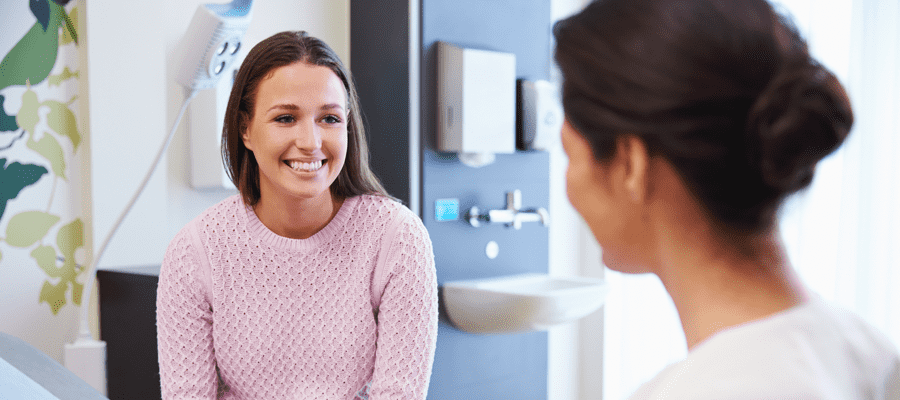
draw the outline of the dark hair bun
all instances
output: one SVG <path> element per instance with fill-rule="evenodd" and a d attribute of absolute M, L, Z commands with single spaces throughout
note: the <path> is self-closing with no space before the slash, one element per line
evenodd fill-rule
<path fill-rule="evenodd" d="M 812 180 L 816 163 L 839 147 L 848 134 L 853 121 L 852 111 L 847 96 L 835 77 L 818 63 L 808 58 L 801 62 L 783 66 L 758 97 L 749 112 L 746 127 L 746 135 L 751 165 L 758 165 L 763 181 L 771 188 L 786 195 L 806 187 Z"/>

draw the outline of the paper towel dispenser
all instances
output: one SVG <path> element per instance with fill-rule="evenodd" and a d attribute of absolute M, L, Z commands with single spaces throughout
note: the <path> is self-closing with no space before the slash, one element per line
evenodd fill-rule
<path fill-rule="evenodd" d="M 445 42 L 437 42 L 438 58 L 437 78 L 438 82 L 438 130 L 437 146 L 439 151 L 457 153 L 461 162 L 472 167 L 478 167 L 492 163 L 496 153 L 514 153 L 516 149 L 516 72 L 515 55 L 510 53 L 464 48 Z"/>

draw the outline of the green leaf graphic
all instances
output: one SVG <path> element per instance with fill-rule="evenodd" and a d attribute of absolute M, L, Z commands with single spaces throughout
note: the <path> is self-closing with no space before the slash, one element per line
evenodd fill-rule
<path fill-rule="evenodd" d="M 29 4 L 32 13 L 36 18 L 41 25 L 42 29 L 46 30 L 49 24 L 50 14 L 50 10 L 49 6 L 46 1 L 30 1 Z"/>
<path fill-rule="evenodd" d="M 54 248 L 50 246 L 43 245 L 34 249 L 30 254 L 50 278 L 58 278 L 62 276 L 62 270 L 56 264 L 56 252 Z"/>
<path fill-rule="evenodd" d="M 83 223 L 80 218 L 76 218 L 75 220 L 61 227 L 57 234 L 57 245 L 64 258 L 64 262 L 60 270 L 60 277 L 64 280 L 72 284 L 73 291 L 72 296 L 73 303 L 77 305 L 81 304 L 82 285 L 76 281 L 77 274 L 76 270 L 75 253 L 78 248 L 84 246 L 83 235 L 84 230 Z"/>
<path fill-rule="evenodd" d="M 56 175 L 63 179 L 67 179 L 65 173 L 66 164 L 63 150 L 58 141 L 49 133 L 45 132 L 42 138 L 38 141 L 33 141 L 33 135 L 29 137 L 26 146 L 35 151 L 50 162 L 51 168 Z"/>
<path fill-rule="evenodd" d="M 57 234 L 57 246 L 67 262 L 71 260 L 74 267 L 74 259 L 76 249 L 84 245 L 83 238 L 83 224 L 79 217 L 72 221 L 72 222 L 61 227 Z"/>
<path fill-rule="evenodd" d="M 6 158 L 0 158 L 0 219 L 2 219 L 8 201 L 16 197 L 24 188 L 37 182 L 41 176 L 47 173 L 47 169 L 41 166 L 28 164 L 24 165 L 17 162 L 14 162 L 5 168 Z"/>
<path fill-rule="evenodd" d="M 32 27 L 17 43 L 0 62 L 0 90 L 13 85 L 25 85 L 28 80 L 33 86 L 41 83 L 49 74 L 57 58 L 59 43 L 59 27 L 66 22 L 62 16 L 66 12 L 62 7 L 54 3 L 50 3 L 50 14 L 47 20 L 47 29 L 43 28 L 40 22 L 36 22 Z"/>
<path fill-rule="evenodd" d="M 75 42 L 77 46 L 78 36 L 78 7 L 73 7 L 70 13 L 66 16 L 64 16 L 65 22 L 60 39 L 60 46 Z"/>
<path fill-rule="evenodd" d="M 52 313 L 56 315 L 61 308 L 66 304 L 65 294 L 68 287 L 68 282 L 63 280 L 56 285 L 52 285 L 47 281 L 44 282 L 39 298 L 39 302 L 46 302 L 50 305 Z"/>
<path fill-rule="evenodd" d="M 47 116 L 47 124 L 58 134 L 68 137 L 73 142 L 73 151 L 77 150 L 81 140 L 81 136 L 77 130 L 77 122 L 74 113 L 70 110 L 66 104 L 55 100 L 47 100 L 41 104 L 47 106 L 51 109 Z"/>
<path fill-rule="evenodd" d="M 3 104 L 5 101 L 5 97 L 2 95 L 0 95 L 0 131 L 4 131 L 7 132 L 11 131 L 15 131 L 19 129 L 19 127 L 16 122 L 16 117 L 7 115 L 3 106 Z"/>
<path fill-rule="evenodd" d="M 64 67 L 63 72 L 57 75 L 50 75 L 48 78 L 48 86 L 60 86 L 64 81 L 73 78 L 77 78 L 81 77 L 78 71 L 72 72 L 68 67 Z"/>
<path fill-rule="evenodd" d="M 38 114 L 38 110 L 40 106 L 36 93 L 29 88 L 22 94 L 22 104 L 18 114 L 16 116 L 16 123 L 30 133 L 34 133 L 35 125 L 39 122 L 40 118 Z"/>
<path fill-rule="evenodd" d="M 59 221 L 60 217 L 40 211 L 28 211 L 14 215 L 10 220 L 7 226 L 6 235 L 6 242 L 10 245 L 16 247 L 27 247 L 32 245 L 45 236 L 51 227 Z"/>
<path fill-rule="evenodd" d="M 0 89 L 15 85 L 25 85 L 26 81 L 30 81 L 32 85 L 36 85 L 43 81 L 49 74 L 56 60 L 58 52 L 58 29 L 49 29 L 45 32 L 39 23 L 35 24 L 0 62 Z"/>
<path fill-rule="evenodd" d="M 72 300 L 74 304 L 79 305 L 81 304 L 83 289 L 83 285 L 75 281 L 72 281 L 73 289 L 72 296 Z"/>

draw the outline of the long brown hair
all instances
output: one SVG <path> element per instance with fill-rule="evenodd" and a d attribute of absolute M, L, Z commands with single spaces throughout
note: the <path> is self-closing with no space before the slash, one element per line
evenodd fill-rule
<path fill-rule="evenodd" d="M 252 48 L 237 72 L 227 106 L 222 135 L 222 156 L 229 177 L 241 193 L 245 204 L 252 206 L 260 200 L 259 166 L 252 151 L 246 149 L 241 135 L 250 125 L 260 82 L 271 74 L 274 69 L 299 62 L 330 68 L 343 82 L 348 98 L 347 154 L 344 166 L 330 189 L 336 198 L 347 198 L 362 194 L 371 194 L 390 197 L 368 166 L 368 150 L 357 93 L 350 74 L 334 51 L 324 42 L 301 31 L 285 31 L 274 35 L 262 41 Z"/>

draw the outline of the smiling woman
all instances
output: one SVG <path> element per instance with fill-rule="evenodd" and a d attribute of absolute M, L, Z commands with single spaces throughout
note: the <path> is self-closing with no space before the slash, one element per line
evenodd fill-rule
<path fill-rule="evenodd" d="M 254 155 L 260 170 L 259 178 L 260 192 L 265 194 L 255 206 L 255 211 L 264 224 L 281 236 L 304 239 L 309 237 L 337 213 L 342 200 L 332 195 L 328 188 L 337 178 L 344 164 L 347 152 L 347 101 L 342 82 L 332 70 L 326 67 L 297 62 L 277 69 L 259 85 L 255 110 L 250 125 L 241 135 L 243 144 Z"/>
<path fill-rule="evenodd" d="M 302 32 L 281 32 L 253 47 L 237 74 L 226 113 L 223 134 L 223 160 L 240 193 L 212 207 L 184 227 L 169 245 L 161 270 L 157 300 L 158 345 L 163 398 L 245 399 L 272 398 L 334 399 L 425 399 L 434 355 L 437 329 L 437 292 L 433 252 L 427 231 L 414 213 L 388 196 L 368 167 L 367 150 L 356 94 L 347 70 L 327 44 Z"/>

